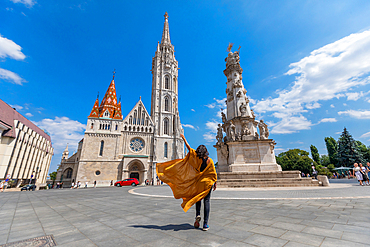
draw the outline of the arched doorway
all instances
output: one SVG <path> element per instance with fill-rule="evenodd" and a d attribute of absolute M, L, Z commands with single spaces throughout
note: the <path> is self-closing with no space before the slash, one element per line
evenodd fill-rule
<path fill-rule="evenodd" d="M 128 177 L 130 178 L 134 178 L 138 179 L 139 183 L 142 184 L 146 178 L 147 173 L 145 167 L 141 161 L 139 160 L 132 160 L 128 165 Z"/>
<path fill-rule="evenodd" d="M 61 177 L 61 182 L 63 182 L 63 186 L 66 187 L 72 186 L 71 185 L 72 181 L 73 169 L 69 167 L 67 168 L 63 171 L 63 173 Z"/>

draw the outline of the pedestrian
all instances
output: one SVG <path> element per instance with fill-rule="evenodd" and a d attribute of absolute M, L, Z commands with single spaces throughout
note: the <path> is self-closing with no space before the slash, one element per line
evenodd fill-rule
<path fill-rule="evenodd" d="M 63 189 L 63 186 L 64 182 L 61 182 L 60 184 L 60 188 Z"/>
<path fill-rule="evenodd" d="M 360 184 L 360 186 L 361 186 L 365 185 L 363 183 L 363 177 L 361 172 L 361 168 L 359 167 L 357 163 L 354 163 L 353 174 L 355 174 L 356 177 Z"/>
<path fill-rule="evenodd" d="M 89 187 L 88 186 L 88 182 L 86 180 L 85 184 L 85 188 Z"/>
<path fill-rule="evenodd" d="M 71 188 L 72 189 L 73 189 L 75 185 L 74 181 L 73 183 L 72 181 Z"/>
<path fill-rule="evenodd" d="M 110 181 L 110 186 L 113 186 L 113 180 Z"/>
<path fill-rule="evenodd" d="M 157 185 L 160 185 L 160 182 L 158 176 L 156 177 L 157 183 Z"/>
<path fill-rule="evenodd" d="M 3 192 L 3 189 L 4 183 L 0 181 L 0 192 Z"/>
<path fill-rule="evenodd" d="M 81 186 L 81 181 L 78 181 L 78 188 L 82 187 Z"/>
<path fill-rule="evenodd" d="M 185 212 L 193 205 L 196 204 L 196 214 L 194 226 L 195 228 L 199 228 L 201 219 L 200 213 L 201 207 L 201 202 L 203 199 L 204 209 L 203 231 L 207 231 L 209 227 L 208 223 L 210 210 L 210 201 L 211 191 L 216 189 L 217 173 L 213 161 L 209 156 L 207 149 L 204 145 L 200 145 L 196 150 L 192 149 L 186 140 L 183 134 L 179 135 L 183 139 L 186 146 L 189 151 L 185 158 L 180 160 L 179 159 L 157 164 L 157 174 L 160 180 L 166 183 L 171 187 L 173 194 L 176 199 L 182 198 L 184 203 L 180 204 Z"/>
<path fill-rule="evenodd" d="M 154 186 L 154 179 L 152 177 L 151 181 L 151 185 Z"/>
<path fill-rule="evenodd" d="M 95 179 L 94 184 L 94 188 L 96 188 L 96 185 L 97 183 Z"/>
<path fill-rule="evenodd" d="M 362 163 L 359 163 L 359 165 L 361 169 L 363 178 L 363 182 L 365 185 L 369 185 L 369 178 L 367 174 L 368 170 L 367 172 L 367 168 L 362 165 Z"/>
<path fill-rule="evenodd" d="M 59 189 L 60 184 L 61 183 L 57 182 L 57 189 Z"/>

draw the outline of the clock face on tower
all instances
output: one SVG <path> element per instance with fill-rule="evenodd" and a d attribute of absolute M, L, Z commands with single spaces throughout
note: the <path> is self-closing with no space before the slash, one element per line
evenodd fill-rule
<path fill-rule="evenodd" d="M 130 149 L 134 152 L 138 152 L 142 151 L 142 150 L 144 147 L 144 141 L 142 139 L 138 138 L 133 138 L 130 142 Z"/>

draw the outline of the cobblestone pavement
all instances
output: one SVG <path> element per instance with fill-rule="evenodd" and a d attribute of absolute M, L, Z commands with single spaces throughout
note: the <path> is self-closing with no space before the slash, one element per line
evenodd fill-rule
<path fill-rule="evenodd" d="M 195 209 L 192 208 L 185 214 L 180 207 L 181 201 L 170 198 L 171 192 L 167 186 L 141 187 L 103 187 L 73 190 L 69 189 L 28 192 L 12 192 L 0 193 L 0 245 L 21 240 L 48 235 L 53 235 L 58 246 L 299 246 L 370 246 L 370 216 L 366 213 L 370 212 L 370 186 L 361 187 L 353 183 L 327 188 L 314 188 L 226 190 L 217 190 L 212 194 L 210 222 L 210 230 L 205 232 L 193 228 Z M 145 196 L 128 193 L 135 192 L 147 195 L 156 195 L 161 197 Z"/>

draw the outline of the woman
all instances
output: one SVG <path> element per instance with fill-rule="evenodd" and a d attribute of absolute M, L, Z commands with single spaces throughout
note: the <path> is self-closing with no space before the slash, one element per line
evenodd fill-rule
<path fill-rule="evenodd" d="M 368 172 L 367 168 L 362 165 L 362 163 L 359 163 L 359 165 L 361 169 L 362 173 L 361 171 L 363 178 L 363 182 L 365 185 L 369 185 L 369 178 L 367 174 L 367 170 Z"/>
<path fill-rule="evenodd" d="M 360 171 L 361 169 L 356 162 L 355 164 L 354 162 L 353 175 L 354 173 L 357 179 L 360 183 L 361 186 L 363 186 L 362 179 L 363 181 L 363 177 L 361 171 Z"/>
<path fill-rule="evenodd" d="M 199 228 L 199 223 L 201 219 L 200 214 L 201 202 L 204 198 L 204 215 L 203 230 L 206 231 L 209 229 L 208 222 L 210 206 L 210 196 L 212 188 L 216 189 L 217 174 L 212 160 L 208 156 L 207 148 L 203 145 L 200 145 L 196 150 L 192 149 L 182 134 L 180 136 L 182 137 L 189 152 L 185 158 L 157 164 L 157 174 L 160 180 L 168 184 L 171 188 L 176 199 L 183 199 L 182 207 L 185 212 L 193 205 L 196 204 L 196 220 L 194 224 L 194 228 Z"/>

